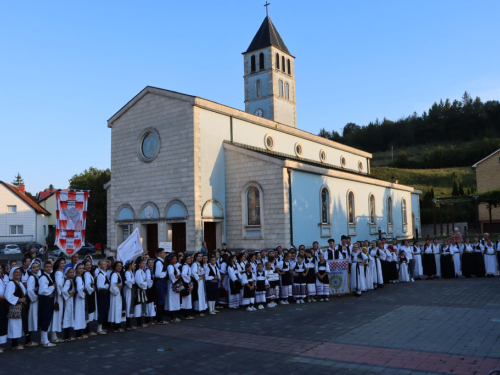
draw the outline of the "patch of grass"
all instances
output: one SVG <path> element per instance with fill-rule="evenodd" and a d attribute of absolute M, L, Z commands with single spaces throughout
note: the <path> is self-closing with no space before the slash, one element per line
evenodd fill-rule
<path fill-rule="evenodd" d="M 455 172 L 462 178 L 462 185 L 465 191 L 469 188 L 476 188 L 476 177 L 472 168 L 466 167 L 453 168 L 433 169 L 402 169 L 386 167 L 371 167 L 371 175 L 386 181 L 390 181 L 393 177 L 397 177 L 399 183 L 405 185 L 413 187 L 424 192 L 430 191 L 432 187 L 436 198 L 443 197 L 447 197 L 451 196 L 452 188 L 452 173 Z"/>

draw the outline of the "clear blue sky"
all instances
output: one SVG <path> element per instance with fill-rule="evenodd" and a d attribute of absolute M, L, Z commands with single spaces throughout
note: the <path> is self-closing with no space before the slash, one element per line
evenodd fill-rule
<path fill-rule="evenodd" d="M 247 48 L 265 16 L 264 0 L 215 1 L 5 1 L 0 4 L 0 36 L 2 40 L 0 66 L 0 132 L 1 136 L 0 179 L 9 182 L 20 172 L 30 192 L 35 193 L 52 183 L 58 188 L 67 188 L 69 177 L 89 167 L 106 168 L 110 166 L 110 132 L 105 121 L 148 84 L 205 98 L 244 110 L 243 59 L 241 53 Z M 465 91 L 484 100 L 500 100 L 500 1 L 419 0 L 415 1 L 313 1 L 271 0 L 270 16 L 292 54 L 296 56 L 297 111 L 299 128 L 316 134 L 323 127 L 340 131 L 348 121 L 363 125 L 377 118 L 399 119 L 416 111 L 420 114 L 439 98 L 460 98 Z"/>

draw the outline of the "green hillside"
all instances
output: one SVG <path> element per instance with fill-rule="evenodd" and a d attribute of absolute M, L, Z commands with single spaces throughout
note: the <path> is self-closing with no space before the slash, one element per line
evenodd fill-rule
<path fill-rule="evenodd" d="M 386 167 L 371 167 L 371 175 L 384 180 L 389 181 L 394 177 L 398 178 L 400 184 L 407 185 L 423 191 L 423 193 L 430 191 L 432 187 L 436 198 L 443 197 L 450 197 L 452 192 L 453 178 L 461 179 L 464 190 L 471 189 L 476 189 L 476 179 L 474 171 L 468 167 L 453 168 L 433 169 L 402 169 Z M 455 172 L 455 176 L 452 174 Z"/>

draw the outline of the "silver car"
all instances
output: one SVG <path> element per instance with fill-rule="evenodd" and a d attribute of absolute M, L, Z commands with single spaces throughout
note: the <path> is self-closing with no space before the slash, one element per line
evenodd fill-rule
<path fill-rule="evenodd" d="M 18 245 L 12 244 L 7 244 L 3 250 L 3 254 L 8 255 L 17 254 L 21 254 L 21 250 Z"/>

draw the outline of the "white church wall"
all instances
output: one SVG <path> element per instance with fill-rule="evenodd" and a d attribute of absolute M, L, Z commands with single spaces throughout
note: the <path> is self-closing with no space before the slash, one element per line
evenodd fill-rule
<path fill-rule="evenodd" d="M 160 216 L 164 216 L 164 209 L 171 200 L 177 199 L 182 201 L 188 209 L 189 219 L 186 227 L 187 247 L 191 251 L 199 247 L 196 239 L 201 235 L 195 233 L 194 210 L 194 167 L 193 108 L 191 103 L 151 93 L 148 93 L 112 124 L 111 181 L 108 198 L 108 246 L 114 251 L 117 245 L 115 216 L 118 208 L 124 204 L 129 204 L 136 213 L 134 228 L 138 226 L 141 205 L 149 201 L 155 203 L 159 210 Z M 148 128 L 155 128 L 160 138 L 160 149 L 156 158 L 148 163 L 142 161 L 138 154 L 141 135 Z M 158 223 L 158 242 L 167 240 L 166 227 L 162 220 L 151 220 Z"/>
<path fill-rule="evenodd" d="M 410 193 L 406 191 L 352 181 L 343 179 L 324 176 L 293 170 L 292 175 L 292 189 L 293 241 L 295 246 L 302 244 L 310 247 L 313 241 L 318 241 L 321 246 L 327 246 L 327 241 L 330 236 L 321 237 L 320 226 L 320 188 L 324 185 L 328 186 L 330 193 L 330 218 L 332 229 L 331 236 L 338 244 L 341 236 L 348 233 L 347 204 L 347 197 L 348 191 L 353 191 L 355 198 L 356 235 L 351 235 L 352 240 L 378 239 L 378 227 L 383 232 L 387 232 L 387 196 L 392 195 L 394 218 L 395 234 L 399 237 L 409 237 L 414 236 L 409 225 L 407 233 L 403 233 L 402 228 L 401 202 L 405 197 L 408 207 L 408 220 L 412 219 L 410 210 L 411 200 Z M 370 227 L 369 218 L 369 197 L 372 192 L 375 198 L 376 222 L 374 230 Z"/>
<path fill-rule="evenodd" d="M 422 237 L 421 227 L 420 216 L 420 209 L 419 194 L 415 193 L 411 193 L 411 212 L 413 215 L 415 219 L 415 223 L 413 225 L 413 229 L 417 228 L 418 229 L 419 237 Z"/>
<path fill-rule="evenodd" d="M 341 167 L 341 158 L 344 157 L 346 162 L 345 168 L 355 171 L 359 171 L 358 166 L 359 161 L 363 163 L 363 168 L 362 172 L 367 173 L 367 158 L 345 151 L 326 146 L 312 141 L 301 138 L 301 137 L 271 129 L 238 119 L 233 119 L 233 141 L 239 143 L 264 149 L 265 145 L 264 141 L 266 134 L 272 134 L 275 140 L 273 151 L 293 156 L 295 156 L 295 144 L 300 141 L 303 151 L 302 158 L 320 162 L 320 151 L 325 149 L 326 155 L 326 163 L 339 167 Z"/>
<path fill-rule="evenodd" d="M 275 113 L 276 115 L 275 120 L 280 123 L 295 127 L 295 108 L 294 104 L 285 100 L 280 99 L 275 101 L 276 105 Z"/>

